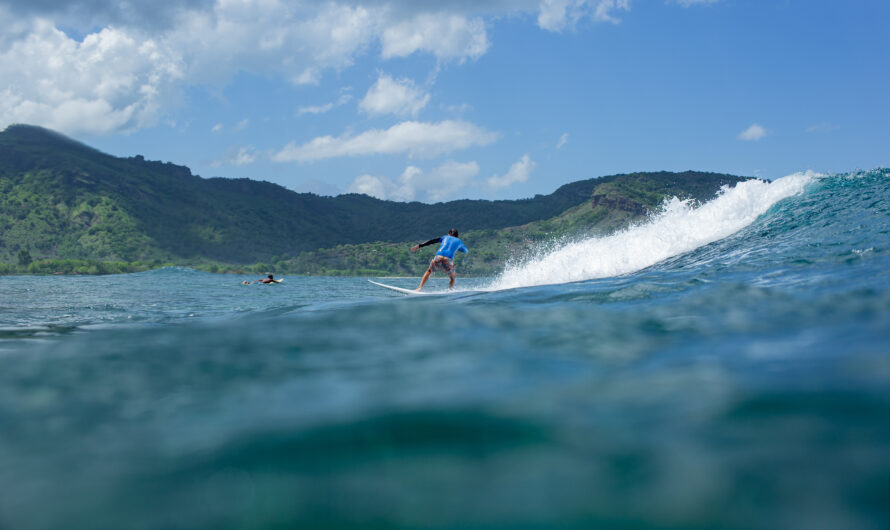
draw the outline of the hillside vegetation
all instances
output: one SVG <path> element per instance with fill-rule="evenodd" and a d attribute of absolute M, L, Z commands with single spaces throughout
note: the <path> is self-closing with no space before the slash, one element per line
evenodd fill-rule
<path fill-rule="evenodd" d="M 141 270 L 170 262 L 220 270 L 269 268 L 302 273 L 354 274 L 379 272 L 415 274 L 430 257 L 423 254 L 408 254 L 405 246 L 443 234 L 451 226 L 459 227 L 474 250 L 463 264 L 465 273 L 486 274 L 532 242 L 574 232 L 607 232 L 657 206 L 666 194 L 708 200 L 723 184 L 735 184 L 741 177 L 709 173 L 639 173 L 588 179 L 564 185 L 551 194 L 515 201 L 463 200 L 434 204 L 392 202 L 355 194 L 327 197 L 291 191 L 275 184 L 247 179 L 201 178 L 183 166 L 147 160 L 140 156 L 118 159 L 46 129 L 17 124 L 0 133 L 0 263 L 0 272 L 48 272 L 55 266 L 59 272 Z M 114 262 L 115 266 L 95 264 Z"/>
<path fill-rule="evenodd" d="M 706 192 L 702 186 L 694 194 L 685 189 L 675 173 L 641 174 L 606 177 L 602 183 L 596 186 L 590 199 L 569 209 L 554 217 L 517 226 L 498 229 L 469 230 L 460 234 L 471 250 L 469 254 L 459 254 L 456 261 L 460 275 L 489 276 L 501 272 L 508 261 L 521 259 L 560 242 L 579 238 L 605 235 L 644 220 L 650 212 L 657 212 L 664 198 L 675 196 L 692 199 L 702 202 L 714 197 L 716 187 Z M 400 243 L 385 242 L 345 245 L 303 253 L 295 259 L 277 264 L 277 270 L 322 275 L 422 275 L 436 248 L 428 247 L 412 254 L 408 249 L 418 241 L 405 241 Z M 611 203 L 605 205 L 602 196 L 611 197 Z"/>

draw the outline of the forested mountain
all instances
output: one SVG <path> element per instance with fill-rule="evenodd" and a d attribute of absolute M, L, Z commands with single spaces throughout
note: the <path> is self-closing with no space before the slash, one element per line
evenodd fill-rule
<path fill-rule="evenodd" d="M 25 250 L 33 257 L 108 260 L 164 260 L 174 262 L 207 259 L 235 265 L 295 257 L 304 252 L 350 244 L 419 240 L 444 233 L 451 225 L 466 230 L 498 230 L 553 218 L 588 201 L 591 209 L 638 212 L 656 205 L 664 194 L 709 199 L 722 184 L 736 183 L 740 177 L 709 173 L 641 173 L 589 179 L 567 184 L 549 195 L 514 201 L 463 200 L 434 204 L 392 202 L 354 194 L 329 197 L 294 192 L 275 184 L 247 179 L 203 178 L 192 174 L 189 168 L 145 159 L 140 156 L 121 158 L 111 156 L 48 130 L 33 126 L 15 125 L 0 133 L 0 261 L 12 262 Z"/>

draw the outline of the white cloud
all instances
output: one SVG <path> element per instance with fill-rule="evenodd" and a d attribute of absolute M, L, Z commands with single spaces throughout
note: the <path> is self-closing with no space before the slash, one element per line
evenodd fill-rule
<path fill-rule="evenodd" d="M 357 177 L 347 188 L 347 192 L 363 194 L 382 199 L 387 199 L 386 185 L 382 179 L 368 174 L 364 174 Z"/>
<path fill-rule="evenodd" d="M 307 143 L 299 145 L 293 142 L 272 157 L 275 162 L 287 162 L 296 161 L 303 162 L 340 157 L 380 154 L 403 154 L 420 157 L 431 157 L 474 146 L 486 145 L 496 140 L 497 134 L 485 130 L 468 122 L 447 120 L 437 123 L 409 121 L 399 123 L 386 130 L 370 130 L 354 136 L 347 133 L 337 138 L 330 136 L 318 137 Z"/>
<path fill-rule="evenodd" d="M 464 163 L 449 161 L 426 173 L 414 172 L 403 184 L 403 186 L 410 186 L 418 196 L 424 196 L 427 201 L 436 202 L 455 198 L 459 192 L 473 185 L 473 181 L 480 169 L 476 161 Z"/>
<path fill-rule="evenodd" d="M 503 176 L 494 175 L 488 179 L 487 184 L 490 189 L 499 189 L 507 187 L 517 183 L 526 182 L 530 176 L 536 165 L 530 158 L 528 154 L 524 154 L 521 159 L 512 165 L 507 173 Z"/>
<path fill-rule="evenodd" d="M 462 61 L 468 58 L 475 59 L 486 53 L 490 45 L 488 41 L 484 21 L 480 18 L 468 18 L 459 14 L 437 13 L 423 13 L 410 19 L 387 25 L 381 34 L 382 56 L 386 58 L 407 56 L 419 51 L 431 53 L 440 59 L 451 59 Z"/>
<path fill-rule="evenodd" d="M 630 10 L 629 0 L 542 0 L 539 6 L 539 12 L 537 20 L 539 27 L 551 31 L 560 32 L 569 27 L 574 27 L 580 19 L 591 18 L 596 21 L 616 23 L 621 22 L 613 13 L 618 10 Z"/>
<path fill-rule="evenodd" d="M 756 141 L 761 139 L 769 133 L 764 127 L 760 125 L 755 123 L 743 131 L 738 135 L 738 139 L 746 141 Z"/>
<path fill-rule="evenodd" d="M 280 29 L 287 34 L 289 40 L 298 37 L 304 45 L 308 45 L 313 61 L 327 67 L 336 67 L 341 68 L 352 64 L 355 55 L 362 53 L 374 38 L 384 14 L 379 8 L 375 10 L 361 6 L 351 6 L 328 3 L 321 10 L 315 18 L 310 20 L 303 20 L 300 12 L 295 18 L 291 13 L 286 20 L 297 23 L 298 35 L 291 34 L 285 26 Z"/>
<path fill-rule="evenodd" d="M 240 148 L 237 153 L 233 160 L 234 164 L 239 166 L 253 163 L 255 161 L 256 157 L 254 149 L 252 146 L 247 146 L 249 147 Z"/>
<path fill-rule="evenodd" d="M 594 19 L 600 21 L 615 23 L 620 22 L 620 19 L 613 15 L 613 11 L 620 10 L 628 11 L 630 8 L 630 0 L 599 0 L 596 5 L 594 11 Z"/>
<path fill-rule="evenodd" d="M 230 128 L 233 131 L 239 131 L 243 130 L 247 127 L 249 123 L 249 119 L 245 118 Z M 216 133 L 221 132 L 226 129 L 223 123 L 218 123 L 212 127 L 211 132 Z"/>
<path fill-rule="evenodd" d="M 352 97 L 350 94 L 342 94 L 336 101 L 327 103 L 327 104 L 316 106 L 309 106 L 301 107 L 298 111 L 298 115 L 307 114 L 315 114 L 317 115 L 326 113 L 335 108 L 343 105 L 351 101 Z"/>
<path fill-rule="evenodd" d="M 307 114 L 313 114 L 318 115 L 327 113 L 335 107 L 335 102 L 331 102 L 326 104 L 317 106 L 309 106 L 301 107 L 298 111 L 298 115 Z"/>
<path fill-rule="evenodd" d="M 212 163 L 212 167 L 218 167 L 226 165 L 237 166 L 241 166 L 251 164 L 256 161 L 257 156 L 255 148 L 252 146 L 247 146 L 245 147 L 235 147 L 228 149 L 221 159 Z"/>
<path fill-rule="evenodd" d="M 339 0 L 320 2 L 281 0 L 159 0 L 155 2 L 123 2 L 108 0 L 74 0 L 63 2 L 11 0 L 0 5 L 0 19 L 5 24 L 0 36 L 0 126 L 14 122 L 34 123 L 67 132 L 109 133 L 153 126 L 181 101 L 185 87 L 228 84 L 239 72 L 276 77 L 298 85 L 319 84 L 327 72 L 347 69 L 363 56 L 378 50 L 383 60 L 427 53 L 442 62 L 462 62 L 484 56 L 491 46 L 486 23 L 501 17 L 536 13 L 540 28 L 559 32 L 585 19 L 617 23 L 619 14 L 630 9 L 630 0 L 487 0 L 451 2 L 419 2 L 412 0 Z M 413 86 L 419 92 L 405 95 L 405 105 L 394 112 L 402 116 L 416 116 L 429 96 Z M 684 6 L 708 3 L 714 0 L 672 0 Z M 305 107 L 307 113 L 325 111 L 326 106 Z M 369 113 L 387 105 L 375 106 L 368 100 Z M 67 36 L 59 27 L 71 28 Z"/>
<path fill-rule="evenodd" d="M 394 114 L 398 116 L 416 116 L 419 112 L 430 100 L 430 95 L 425 93 L 415 85 L 411 79 L 402 79 L 396 80 L 385 74 L 380 74 L 377 81 L 372 86 L 359 104 L 360 109 L 371 115 Z"/>
<path fill-rule="evenodd" d="M 292 4 L 283 0 L 260 0 L 253 2 L 230 0 L 216 0 L 210 9 L 184 10 L 171 29 L 162 34 L 170 47 L 181 51 L 187 64 L 188 80 L 194 84 L 208 83 L 225 84 L 239 71 L 277 75 L 298 84 L 317 83 L 322 69 L 340 69 L 351 65 L 356 55 L 372 42 L 377 21 L 372 12 L 359 6 L 353 7 L 331 3 L 319 4 Z"/>
<path fill-rule="evenodd" d="M 416 166 L 408 166 L 396 181 L 384 176 L 360 175 L 348 187 L 349 192 L 362 193 L 385 200 L 408 201 L 439 202 L 455 198 L 464 190 L 475 185 L 474 179 L 479 174 L 479 165 L 474 161 L 465 163 L 452 161 L 448 161 L 427 172 Z"/>
<path fill-rule="evenodd" d="M 41 125 L 67 133 L 106 133 L 118 130 L 130 130 L 155 124 L 159 113 L 175 95 L 175 85 L 183 78 L 182 65 L 177 56 L 154 40 L 139 40 L 118 29 L 105 29 L 87 36 L 80 42 L 70 38 L 46 21 L 34 20 L 26 37 L 16 41 L 0 52 L 0 77 L 4 86 L 0 86 L 0 124 L 17 122 Z"/>
<path fill-rule="evenodd" d="M 430 179 L 425 179 L 423 170 L 415 166 L 408 166 L 399 177 L 398 183 L 392 186 L 389 196 L 392 200 L 405 201 L 412 201 L 416 199 L 420 188 L 425 191 L 425 184 Z"/>
<path fill-rule="evenodd" d="M 540 11 L 537 20 L 538 24 L 541 28 L 553 31 L 560 31 L 565 28 L 567 21 L 567 11 L 570 4 L 570 0 L 542 0 L 540 7 Z"/>
<path fill-rule="evenodd" d="M 489 47 L 483 20 L 459 13 L 464 7 L 419 6 L 410 2 L 395 8 L 390 3 L 341 1 L 320 3 L 279 0 L 205 0 L 198 2 L 162 2 L 165 15 L 149 16 L 151 10 L 138 3 L 89 2 L 25 3 L 0 8 L 0 18 L 5 24 L 0 40 L 0 126 L 16 122 L 33 123 L 66 132 L 110 133 L 152 126 L 181 101 L 184 86 L 225 85 L 239 72 L 276 76 L 298 84 L 318 84 L 325 71 L 346 69 L 378 42 L 384 59 L 428 52 L 441 60 L 461 61 L 483 55 Z M 57 28 L 63 23 L 86 36 L 73 38 Z"/>
<path fill-rule="evenodd" d="M 296 85 L 319 85 L 321 74 L 316 68 L 307 68 L 295 76 L 291 76 L 290 81 Z"/>
<path fill-rule="evenodd" d="M 558 150 L 562 148 L 567 143 L 569 138 L 569 134 L 567 133 L 563 133 L 559 139 L 557 143 L 556 148 Z"/>

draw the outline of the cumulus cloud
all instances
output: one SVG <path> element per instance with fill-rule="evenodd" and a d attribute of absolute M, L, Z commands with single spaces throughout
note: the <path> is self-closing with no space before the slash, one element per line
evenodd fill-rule
<path fill-rule="evenodd" d="M 372 52 L 378 42 L 384 59 L 426 52 L 444 61 L 462 61 L 483 55 L 489 46 L 483 19 L 460 12 L 468 6 L 445 7 L 434 5 L 396 4 L 347 0 L 336 2 L 292 2 L 284 0 L 259 0 L 252 2 L 221 0 L 146 3 L 93 0 L 59 2 L 39 1 L 0 4 L 0 17 L 5 23 L 0 39 L 0 126 L 15 122 L 34 123 L 69 133 L 108 133 L 152 126 L 180 101 L 184 87 L 226 84 L 240 71 L 280 77 L 296 84 L 317 84 L 326 71 L 349 68 L 360 55 Z M 399 111 L 413 115 L 426 96 L 420 94 Z M 62 20 L 69 35 L 59 29 Z"/>
<path fill-rule="evenodd" d="M 616 23 L 621 22 L 614 13 L 619 10 L 630 10 L 630 0 L 542 0 L 539 7 L 539 12 L 537 20 L 539 27 L 551 31 L 560 32 L 569 27 L 573 27 L 579 21 L 585 18 L 590 18 L 597 21 Z"/>
<path fill-rule="evenodd" d="M 14 122 L 35 123 L 70 133 L 107 133 L 152 126 L 180 101 L 183 88 L 205 85 L 226 85 L 240 72 L 276 77 L 297 85 L 318 84 L 328 72 L 350 68 L 361 55 L 379 52 L 383 60 L 427 53 L 440 61 L 461 63 L 481 57 L 491 48 L 486 22 L 500 17 L 536 13 L 539 27 L 559 32 L 584 19 L 617 23 L 619 13 L 629 10 L 631 0 L 488 0 L 448 2 L 418 2 L 414 0 L 340 0 L 313 2 L 306 0 L 158 0 L 151 2 L 123 2 L 111 0 L 4 0 L 0 6 L 4 28 L 0 35 L 0 126 Z M 367 100 L 367 111 L 415 117 L 428 96 L 400 80 L 392 82 L 405 91 L 402 107 L 385 98 L 377 103 Z M 684 6 L 709 3 L 715 0 L 672 0 Z M 307 113 L 328 111 L 331 107 L 304 107 Z"/>
<path fill-rule="evenodd" d="M 468 58 L 475 59 L 484 54 L 489 47 L 485 25 L 481 18 L 470 18 L 458 14 L 436 13 L 422 13 L 410 19 L 395 23 L 385 28 L 381 34 L 382 56 L 386 58 L 407 56 L 419 51 L 428 52 L 441 59 L 452 59 L 463 61 Z"/>
<path fill-rule="evenodd" d="M 768 131 L 762 126 L 756 123 L 754 123 L 738 135 L 738 139 L 746 141 L 756 141 L 761 139 L 768 134 Z"/>
<path fill-rule="evenodd" d="M 120 130 L 129 130 L 155 124 L 159 113 L 175 95 L 175 86 L 183 76 L 183 65 L 178 56 L 157 41 L 137 39 L 123 31 L 108 28 L 86 36 L 82 41 L 73 40 L 46 21 L 37 20 L 32 23 L 26 36 L 0 51 L 0 78 L 5 86 L 0 86 L 0 122 L 8 124 L 16 122 L 37 124 L 68 133 L 104 133 Z"/>
<path fill-rule="evenodd" d="M 368 174 L 364 174 L 357 177 L 347 188 L 348 193 L 354 193 L 363 194 L 381 199 L 387 199 L 387 187 L 382 178 L 373 176 Z M 393 186 L 390 181 L 390 186 Z"/>
<path fill-rule="evenodd" d="M 413 157 L 431 157 L 474 146 L 488 145 L 496 140 L 497 134 L 486 130 L 467 122 L 446 120 L 438 123 L 407 121 L 399 123 L 385 130 L 374 129 L 355 135 L 345 134 L 339 137 L 323 136 L 301 145 L 292 142 L 279 152 L 274 155 L 272 159 L 277 162 L 305 162 L 340 157 L 382 154 L 406 154 Z"/>
<path fill-rule="evenodd" d="M 187 67 L 188 80 L 192 83 L 225 83 L 238 71 L 278 75 L 297 84 L 317 83 L 324 68 L 342 69 L 352 65 L 356 56 L 364 52 L 374 38 L 381 11 L 363 7 L 331 3 L 306 3 L 292 4 L 283 0 L 263 0 L 252 2 L 217 0 L 210 10 L 184 10 L 174 27 L 164 33 L 164 38 L 174 50 L 182 50 Z"/>
<path fill-rule="evenodd" d="M 256 161 L 257 156 L 255 148 L 252 146 L 247 146 L 243 147 L 234 147 L 227 150 L 221 159 L 213 162 L 212 167 L 218 167 L 226 165 L 241 166 L 251 164 Z"/>
<path fill-rule="evenodd" d="M 479 172 L 479 165 L 474 161 L 465 163 L 453 161 L 448 161 L 426 172 L 417 166 L 408 166 L 395 181 L 384 176 L 360 175 L 350 184 L 347 191 L 355 193 L 361 193 L 386 200 L 407 201 L 439 202 L 455 198 L 464 190 L 475 185 L 475 178 Z"/>
<path fill-rule="evenodd" d="M 536 165 L 530 158 L 528 154 L 524 154 L 521 159 L 512 165 L 507 173 L 503 176 L 494 175 L 488 179 L 487 184 L 490 189 L 498 189 L 505 188 L 517 183 L 526 182 L 529 178 Z"/>
<path fill-rule="evenodd" d="M 318 69 L 309 67 L 297 74 L 290 77 L 291 82 L 296 85 L 319 85 L 321 78 L 321 74 Z"/>
<path fill-rule="evenodd" d="M 394 114 L 398 116 L 416 116 L 419 112 L 430 100 L 430 95 L 426 93 L 415 85 L 411 79 L 402 79 L 396 80 L 385 74 L 381 74 L 358 105 L 361 110 L 371 115 Z"/>
<path fill-rule="evenodd" d="M 437 202 L 455 198 L 459 193 L 474 184 L 474 179 L 481 170 L 475 161 L 464 163 L 452 161 L 448 161 L 428 172 L 423 172 L 413 167 L 405 172 L 401 178 L 403 198 L 411 190 L 411 198 L 418 198 L 430 202 Z M 406 197 L 401 200 L 408 200 Z"/>

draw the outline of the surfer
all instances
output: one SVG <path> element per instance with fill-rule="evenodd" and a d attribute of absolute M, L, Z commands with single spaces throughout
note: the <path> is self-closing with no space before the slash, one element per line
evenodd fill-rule
<path fill-rule="evenodd" d="M 455 267 L 453 259 L 456 252 L 462 252 L 467 253 L 468 249 L 458 237 L 458 230 L 453 228 L 449 230 L 448 235 L 433 239 L 421 244 L 416 245 L 409 250 L 413 253 L 422 247 L 436 243 L 441 243 L 440 247 L 431 261 L 429 266 L 423 276 L 420 284 L 416 291 L 421 291 L 432 272 L 440 270 L 449 274 L 449 289 L 453 288 L 455 281 Z"/>
<path fill-rule="evenodd" d="M 273 274 L 269 274 L 267 278 L 263 278 L 256 280 L 256 283 L 270 284 L 271 283 L 277 283 L 281 280 L 275 280 L 273 276 Z"/>

